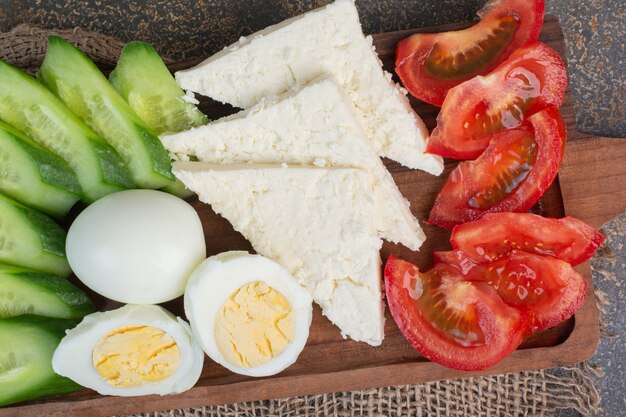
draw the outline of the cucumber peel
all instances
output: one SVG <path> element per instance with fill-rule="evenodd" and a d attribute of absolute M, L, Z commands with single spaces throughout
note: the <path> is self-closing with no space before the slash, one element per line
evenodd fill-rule
<path fill-rule="evenodd" d="M 48 48 L 42 65 L 37 75 L 38 79 L 66 104 L 68 108 L 115 148 L 130 171 L 134 181 L 140 188 L 159 188 L 169 184 L 175 179 L 171 171 L 171 163 L 167 152 L 156 135 L 148 126 L 129 106 L 111 85 L 94 63 L 82 52 L 64 39 L 57 36 L 49 36 L 48 41 Z"/>
<path fill-rule="evenodd" d="M 94 304 L 83 291 L 73 285 L 66 279 L 58 276 L 6 264 L 0 264 L 0 318 L 10 317 L 25 314 L 33 314 L 50 317 L 70 319 L 79 319 L 95 311 Z"/>
<path fill-rule="evenodd" d="M 70 320 L 30 315 L 23 315 L 14 317 L 0 319 L 0 406 L 11 404 L 22 401 L 29 400 L 76 391 L 82 388 L 79 385 L 67 378 L 57 375 L 52 368 L 52 358 L 56 348 L 65 334 L 66 330 L 75 326 L 76 322 Z"/>

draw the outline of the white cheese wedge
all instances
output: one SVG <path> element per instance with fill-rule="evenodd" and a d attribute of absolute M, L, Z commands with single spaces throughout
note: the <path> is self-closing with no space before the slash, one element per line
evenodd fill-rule
<path fill-rule="evenodd" d="M 265 97 L 281 94 L 294 87 L 300 87 L 323 75 L 332 76 L 349 96 L 356 112 L 361 118 L 368 137 L 380 155 L 399 162 L 410 168 L 420 169 L 438 176 L 443 170 L 442 158 L 436 155 L 424 154 L 428 133 L 421 119 L 412 109 L 404 91 L 391 80 L 391 75 L 385 72 L 372 44 L 372 39 L 363 35 L 356 8 L 352 0 L 337 0 L 332 4 L 286 21 L 249 36 L 209 58 L 195 67 L 175 73 L 176 79 L 183 88 L 241 108 L 251 107 Z"/>
<path fill-rule="evenodd" d="M 257 252 L 285 266 L 308 291 L 327 317 L 339 328 L 344 336 L 378 346 L 384 338 L 384 318 L 381 291 L 381 264 L 379 252 L 382 243 L 371 225 L 373 203 L 368 194 L 369 176 L 365 171 L 357 169 L 330 169 L 311 167 L 287 167 L 264 165 L 215 165 L 198 162 L 175 162 L 172 171 L 187 187 L 198 194 L 200 200 L 211 205 L 213 210 L 228 220 L 252 245 Z"/>
<path fill-rule="evenodd" d="M 363 168 L 371 174 L 371 190 L 375 209 L 374 224 L 381 238 L 403 244 L 412 250 L 417 250 L 426 238 L 417 220 L 411 212 L 408 201 L 402 196 L 390 174 L 365 136 L 362 127 L 354 116 L 352 107 L 345 95 L 333 81 L 326 78 L 309 84 L 297 93 L 292 93 L 276 101 L 264 100 L 250 109 L 201 127 L 175 134 L 162 135 L 161 140 L 166 148 L 183 159 L 191 155 L 202 161 L 217 164 L 240 163 L 248 162 L 274 164 L 289 164 Z"/>

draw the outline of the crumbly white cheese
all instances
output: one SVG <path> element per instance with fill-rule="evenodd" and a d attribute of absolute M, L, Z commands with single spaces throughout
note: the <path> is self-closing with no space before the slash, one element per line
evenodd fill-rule
<path fill-rule="evenodd" d="M 378 346 L 383 341 L 384 309 L 381 294 L 381 268 L 379 251 L 382 243 L 371 225 L 374 207 L 368 193 L 369 179 L 367 172 L 359 169 L 333 169 L 293 166 L 286 168 L 279 166 L 239 164 L 227 165 L 215 165 L 198 162 L 175 162 L 172 171 L 187 187 L 197 193 L 201 201 L 210 204 L 214 210 L 228 220 L 252 245 L 257 252 L 285 266 L 310 293 L 328 318 L 339 327 L 344 336 Z"/>
<path fill-rule="evenodd" d="M 352 104 L 366 129 L 366 134 L 380 155 L 395 160 L 408 167 L 420 169 L 438 176 L 443 170 L 442 159 L 437 155 L 424 154 L 428 133 L 422 121 L 412 109 L 404 92 L 391 79 L 391 75 L 383 71 L 381 63 L 373 47 L 371 37 L 365 37 L 362 32 L 356 8 L 352 0 L 337 0 L 332 4 L 266 29 L 250 36 L 216 54 L 193 68 L 175 73 L 177 81 L 184 88 L 242 108 L 249 108 L 265 97 L 281 94 L 294 87 L 299 88 L 322 75 L 332 76 L 351 99 Z"/>
<path fill-rule="evenodd" d="M 393 179 L 368 141 L 348 100 L 333 80 L 326 78 L 311 83 L 298 92 L 287 95 L 276 101 L 265 100 L 250 109 L 207 125 L 179 133 L 162 135 L 161 139 L 166 148 L 183 159 L 189 155 L 195 156 L 198 160 L 216 164 L 243 163 L 247 162 L 277 164 L 292 164 L 341 167 L 355 167 L 367 170 L 371 174 L 370 190 L 374 201 L 375 211 L 374 224 L 381 238 L 397 243 L 401 243 L 413 250 L 418 250 L 425 237 L 406 200 L 399 191 Z"/>

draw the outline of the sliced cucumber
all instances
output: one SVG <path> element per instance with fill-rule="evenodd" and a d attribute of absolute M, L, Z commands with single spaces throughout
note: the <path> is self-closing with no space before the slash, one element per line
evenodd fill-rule
<path fill-rule="evenodd" d="M 186 188 L 184 184 L 178 179 L 169 185 L 162 188 L 161 187 L 161 191 L 163 191 L 183 199 L 190 197 L 196 193 Z"/>
<path fill-rule="evenodd" d="M 136 41 L 125 44 L 116 67 L 109 77 L 110 82 L 120 94 L 129 104 L 132 109 L 147 123 L 150 128 L 158 134 L 168 131 L 177 132 L 206 124 L 209 119 L 192 103 L 188 102 L 184 92 L 177 83 L 155 49 L 148 43 Z"/>
<path fill-rule="evenodd" d="M 0 192 L 38 210 L 55 217 L 63 217 L 80 198 L 81 194 L 81 189 L 75 174 L 64 160 L 41 147 L 17 130 L 0 120 Z"/>
<path fill-rule="evenodd" d="M 165 132 L 178 132 L 208 123 L 208 118 L 192 103 L 188 99 L 156 51 L 150 44 L 138 41 L 125 44 L 116 67 L 109 77 L 110 82 L 131 107 L 146 123 L 150 128 L 158 134 Z M 190 197 L 194 193 L 187 188 L 177 179 L 174 183 L 164 187 L 162 190 L 182 198 Z"/>
<path fill-rule="evenodd" d="M 136 184 L 143 188 L 159 188 L 169 184 L 175 179 L 171 171 L 171 163 L 167 152 L 154 132 L 132 110 L 91 60 L 79 50 L 60 37 L 49 36 L 47 53 L 37 77 L 76 114 L 116 149 L 129 169 Z"/>
<path fill-rule="evenodd" d="M 62 276 L 68 276 L 71 271 L 65 255 L 65 248 L 66 232 L 49 217 L 33 209 L 23 205 L 5 196 L 0 195 L 0 262 L 21 266 Z"/>
<path fill-rule="evenodd" d="M 79 319 L 95 311 L 94 305 L 84 292 L 70 283 L 67 279 L 54 275 L 43 273 L 28 269 L 0 263 L 0 318 L 10 317 L 25 314 L 33 314 L 50 317 L 72 319 Z"/>
<path fill-rule="evenodd" d="M 76 322 L 69 320 L 29 315 L 20 316 L 0 319 L 0 406 L 11 404 L 18 402 L 71 392 L 81 389 L 79 385 L 70 380 L 55 373 L 52 367 L 52 359 L 55 349 L 65 334 L 65 330 L 74 327 Z"/>
<path fill-rule="evenodd" d="M 0 118 L 24 133 L 41 145 L 65 160 L 75 173 L 81 186 L 84 200 L 90 203 L 110 193 L 132 187 L 132 182 L 122 161 L 113 148 L 90 129 L 74 115 L 46 88 L 27 74 L 0 60 Z"/>

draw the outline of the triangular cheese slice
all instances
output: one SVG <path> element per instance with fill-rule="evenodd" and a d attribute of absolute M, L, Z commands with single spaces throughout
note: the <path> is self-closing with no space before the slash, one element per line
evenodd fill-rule
<path fill-rule="evenodd" d="M 234 165 L 220 166 L 194 162 L 176 162 L 173 167 L 174 174 L 190 189 L 198 194 L 200 200 L 211 205 L 214 211 L 226 218 L 252 245 L 257 252 L 285 266 L 310 293 L 327 317 L 340 328 L 342 335 L 377 346 L 382 342 L 384 318 L 381 291 L 380 240 L 372 227 L 373 204 L 366 191 L 369 183 L 368 173 L 358 169 L 328 169 L 309 167 L 297 167 Z"/>
<path fill-rule="evenodd" d="M 362 127 L 354 116 L 352 106 L 337 85 L 331 79 L 321 79 L 307 86 L 300 91 L 291 93 L 277 100 L 265 100 L 250 109 L 201 127 L 178 133 L 160 136 L 166 149 L 182 158 L 192 155 L 201 161 L 218 164 L 247 162 L 277 164 L 281 163 L 307 165 L 363 168 L 371 174 L 371 190 L 375 206 L 375 225 L 380 237 L 393 242 L 403 244 L 412 250 L 418 250 L 425 238 L 418 222 L 411 212 L 408 201 L 403 197 L 392 178 L 366 137 Z"/>
<path fill-rule="evenodd" d="M 438 176 L 443 170 L 442 157 L 425 153 L 428 132 L 419 116 L 412 109 L 404 91 L 393 82 L 389 73 L 385 72 L 372 44 L 372 39 L 363 35 L 355 5 L 352 0 L 337 0 L 332 4 L 250 35 L 190 69 L 176 72 L 176 79 L 183 88 L 241 108 L 249 108 L 264 98 L 284 93 L 294 87 L 301 87 L 321 76 L 331 76 L 349 96 L 352 105 L 365 127 L 367 136 L 378 153 L 411 168 L 420 169 Z"/>

